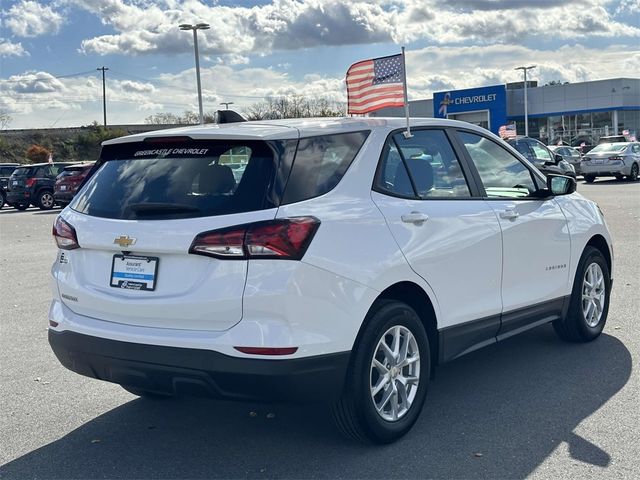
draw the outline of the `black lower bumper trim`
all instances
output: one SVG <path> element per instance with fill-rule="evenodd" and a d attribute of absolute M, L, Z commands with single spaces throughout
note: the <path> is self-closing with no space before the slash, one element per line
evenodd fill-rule
<path fill-rule="evenodd" d="M 344 384 L 349 360 L 350 352 L 344 352 L 303 358 L 270 360 L 238 358 L 207 350 L 139 344 L 100 338 L 67 331 L 57 332 L 49 329 L 49 342 L 56 356 L 65 367 L 77 373 L 90 377 L 154 392 L 181 395 L 211 396 L 216 398 L 265 402 L 312 402 L 336 400 L 341 394 Z"/>

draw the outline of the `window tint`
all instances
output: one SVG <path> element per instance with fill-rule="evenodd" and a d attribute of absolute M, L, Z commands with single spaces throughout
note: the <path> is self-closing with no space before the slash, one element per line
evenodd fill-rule
<path fill-rule="evenodd" d="M 522 140 L 516 140 L 518 139 L 509 142 L 509 144 L 513 147 L 527 159 L 531 159 L 532 155 L 532 153 L 526 141 Z"/>
<path fill-rule="evenodd" d="M 488 197 L 506 197 L 510 198 L 527 197 L 537 190 L 534 183 L 531 172 L 513 155 L 493 141 L 483 136 L 466 132 L 459 132 L 460 137 L 479 173 Z"/>
<path fill-rule="evenodd" d="M 313 198 L 324 194 L 332 190 L 340 181 L 365 141 L 370 132 L 355 132 L 351 133 L 322 136 L 300 139 L 291 173 L 285 189 L 283 203 L 287 204 Z"/>
<path fill-rule="evenodd" d="M 279 157 L 276 146 L 257 141 L 220 142 L 216 141 L 194 141 L 183 144 L 151 145 L 143 143 L 115 145 L 103 152 L 104 162 L 72 203 L 71 208 L 89 215 L 108 218 L 153 220 L 210 216 L 258 210 L 275 207 L 269 195 Z"/>
<path fill-rule="evenodd" d="M 388 141 L 383 153 L 382 162 L 377 183 L 379 188 L 398 195 L 412 197 L 416 196 L 415 188 L 420 198 L 453 197 L 470 197 L 470 191 L 458 160 L 443 130 L 418 130 L 413 132 L 413 137 L 406 139 L 403 134 L 396 134 Z"/>

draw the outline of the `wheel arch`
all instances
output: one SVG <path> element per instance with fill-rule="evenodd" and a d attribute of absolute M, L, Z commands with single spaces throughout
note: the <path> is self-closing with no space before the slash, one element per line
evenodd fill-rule
<path fill-rule="evenodd" d="M 585 249 L 590 246 L 599 250 L 603 255 L 606 261 L 609 271 L 611 277 L 612 275 L 612 257 L 611 250 L 610 246 L 605 238 L 600 234 L 594 234 L 585 245 Z"/>
<path fill-rule="evenodd" d="M 370 307 L 365 318 L 368 319 L 375 308 L 385 301 L 397 301 L 405 303 L 410 306 L 415 310 L 424 326 L 428 336 L 431 358 L 431 364 L 432 368 L 438 364 L 439 354 L 439 338 L 437 326 L 437 318 L 433 302 L 427 293 L 422 287 L 415 283 L 410 281 L 401 281 L 389 286 L 378 295 Z M 361 326 L 356 337 L 352 351 L 356 348 L 359 343 L 364 330 L 368 322 L 365 320 Z"/>

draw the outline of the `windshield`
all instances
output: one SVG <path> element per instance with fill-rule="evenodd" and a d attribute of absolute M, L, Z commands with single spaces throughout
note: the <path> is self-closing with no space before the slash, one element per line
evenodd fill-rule
<path fill-rule="evenodd" d="M 210 216 L 260 210 L 274 207 L 269 199 L 268 190 L 272 184 L 279 157 L 273 145 L 260 141 L 188 141 L 181 144 L 162 145 L 142 143 L 114 145 L 103 152 L 103 163 L 73 201 L 71 208 L 82 213 L 104 218 L 153 220 Z"/>
<path fill-rule="evenodd" d="M 609 144 L 602 144 L 598 145 L 592 149 L 589 153 L 610 152 L 614 152 L 618 153 L 623 151 L 630 145 L 627 143 L 611 143 Z"/>

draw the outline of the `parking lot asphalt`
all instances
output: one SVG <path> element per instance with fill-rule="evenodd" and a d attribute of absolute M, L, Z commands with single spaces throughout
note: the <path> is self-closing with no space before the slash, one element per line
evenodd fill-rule
<path fill-rule="evenodd" d="M 590 185 L 580 182 L 578 191 L 600 204 L 615 240 L 615 280 L 607 326 L 599 340 L 582 346 L 559 342 L 548 324 L 440 367 L 430 388 L 423 413 L 412 431 L 397 443 L 381 447 L 358 445 L 342 438 L 333 427 L 328 411 L 321 406 L 252 405 L 201 399 L 142 400 L 124 391 L 119 386 L 85 378 L 64 369 L 56 360 L 47 343 L 47 316 L 49 301 L 49 269 L 56 252 L 50 228 L 58 210 L 47 212 L 31 209 L 21 212 L 5 207 L 0 215 L 0 478 L 421 478 L 640 478 L 640 245 L 640 184 L 602 180 Z"/>

